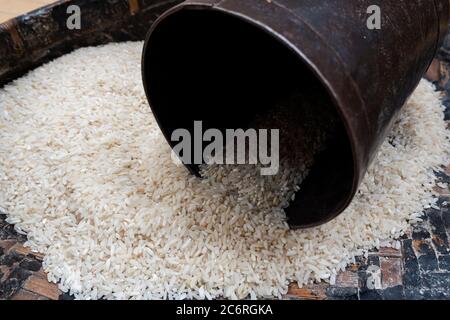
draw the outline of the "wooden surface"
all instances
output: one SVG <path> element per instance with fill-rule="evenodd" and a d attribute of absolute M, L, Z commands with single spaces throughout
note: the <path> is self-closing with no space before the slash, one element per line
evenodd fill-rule
<path fill-rule="evenodd" d="M 48 4 L 55 2 L 55 0 L 0 0 L 0 23 L 4 22 L 17 16 L 24 14 Z"/>

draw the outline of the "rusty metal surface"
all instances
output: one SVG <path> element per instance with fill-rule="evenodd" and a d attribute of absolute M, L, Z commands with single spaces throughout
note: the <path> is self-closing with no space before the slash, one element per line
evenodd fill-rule
<path fill-rule="evenodd" d="M 351 188 L 339 182 L 349 180 L 348 175 L 340 176 L 333 175 L 345 159 L 337 158 L 320 172 L 316 169 L 305 183 L 307 192 L 300 194 L 288 211 L 292 226 L 310 226 L 330 220 L 347 206 L 364 174 L 368 165 L 397 111 L 414 88 L 434 53 L 439 37 L 445 34 L 448 17 L 448 2 L 444 0 L 434 0 L 437 5 L 437 9 L 430 5 L 430 1 L 383 1 L 382 8 L 388 18 L 383 20 L 382 32 L 361 28 L 366 18 L 364 10 L 370 2 L 362 0 L 344 4 L 340 1 L 288 1 L 282 0 L 269 2 L 256 0 L 247 1 L 227 0 L 221 1 L 201 0 L 184 2 L 181 6 L 199 9 L 211 9 L 235 16 L 265 30 L 298 55 L 323 82 L 341 111 L 353 146 L 354 176 L 350 177 Z M 63 0 L 7 22 L 0 25 L 0 86 L 22 75 L 28 71 L 48 61 L 80 47 L 117 41 L 142 40 L 151 24 L 166 10 L 182 2 L 179 0 Z M 70 31 L 66 26 L 66 8 L 72 4 L 80 5 L 82 12 L 82 29 Z M 181 8 L 177 6 L 168 15 Z M 436 16 L 437 11 L 441 16 L 439 21 Z M 338 146 L 335 152 L 342 153 Z"/>
<path fill-rule="evenodd" d="M 445 35 L 448 23 L 449 4 L 447 0 L 395 0 L 379 1 L 365 0 L 352 1 L 330 0 L 325 1 L 309 0 L 242 1 L 238 0 L 188 0 L 163 14 L 152 27 L 146 42 L 143 58 L 143 78 L 151 106 L 163 131 L 168 138 L 180 120 L 174 120 L 177 114 L 185 118 L 185 123 L 196 120 L 212 120 L 207 117 L 226 117 L 237 110 L 215 110 L 202 118 L 197 114 L 184 111 L 179 108 L 194 108 L 194 106 L 163 104 L 164 99 L 156 97 L 153 87 L 161 89 L 156 77 L 151 78 L 149 70 L 162 61 L 158 47 L 163 41 L 157 42 L 155 35 L 163 38 L 164 28 L 170 23 L 174 24 L 183 12 L 192 11 L 200 12 L 199 17 L 219 13 L 229 16 L 231 20 L 236 18 L 265 32 L 296 54 L 299 61 L 307 65 L 321 82 L 335 104 L 344 123 L 351 147 L 346 159 L 342 154 L 348 152 L 338 146 L 320 159 L 287 212 L 292 227 L 311 227 L 330 221 L 344 210 L 350 203 L 371 162 L 399 111 L 415 88 L 430 64 Z M 383 17 L 381 30 L 369 30 L 366 25 L 368 7 L 374 4 L 380 5 Z M 197 71 L 224 63 L 228 58 L 212 50 L 215 59 L 203 64 L 192 55 L 184 62 L 196 64 Z M 205 41 L 213 41 L 213 32 L 209 32 Z M 194 173 L 199 169 L 189 164 L 189 169 Z M 196 94 L 200 95 L 205 93 L 199 84 L 199 90 Z M 352 168 L 348 168 L 349 156 L 353 162 Z M 212 77 L 207 81 L 220 83 Z M 188 80 L 183 85 L 189 86 Z"/>

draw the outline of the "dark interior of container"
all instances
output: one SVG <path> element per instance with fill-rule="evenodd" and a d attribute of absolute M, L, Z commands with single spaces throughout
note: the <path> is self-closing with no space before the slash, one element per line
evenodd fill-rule
<path fill-rule="evenodd" d="M 307 94 L 313 93 L 325 98 L 333 104 L 328 92 L 307 65 L 300 59 L 296 53 L 276 38 L 258 27 L 239 18 L 218 11 L 183 9 L 169 16 L 160 22 L 152 34 L 144 52 L 144 80 L 148 97 L 157 120 L 169 142 L 173 130 L 184 127 L 192 132 L 194 120 L 202 120 L 204 131 L 208 128 L 229 129 L 247 127 L 256 114 L 270 110 L 281 100 L 295 91 L 301 90 Z M 341 124 L 327 149 L 318 156 L 308 177 L 303 183 L 294 201 L 286 211 L 291 225 L 295 227 L 308 227 L 332 219 L 346 203 L 353 185 L 354 167 L 351 147 L 344 125 Z M 188 166 L 192 173 L 198 174 L 198 166 Z"/>

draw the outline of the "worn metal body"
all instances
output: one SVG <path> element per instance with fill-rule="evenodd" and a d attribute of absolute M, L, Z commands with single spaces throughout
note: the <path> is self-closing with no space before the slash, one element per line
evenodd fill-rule
<path fill-rule="evenodd" d="M 245 0 L 188 0 L 164 13 L 152 27 L 147 37 L 143 58 L 143 78 L 150 104 L 165 135 L 169 138 L 174 128 L 188 127 L 191 121 L 200 120 L 230 128 L 245 124 L 236 120 L 256 110 L 249 103 L 265 103 L 256 99 L 252 101 L 247 92 L 254 97 L 259 93 L 250 86 L 247 91 L 233 85 L 230 79 L 224 81 L 214 76 L 228 75 L 227 69 L 239 66 L 233 71 L 238 82 L 241 76 L 246 80 L 239 84 L 247 87 L 249 82 L 257 82 L 262 95 L 270 101 L 267 91 L 283 90 L 274 83 L 274 89 L 257 80 L 265 75 L 256 67 L 245 70 L 252 60 L 240 63 L 239 54 L 250 55 L 251 47 L 246 47 L 246 42 L 255 42 L 262 55 L 281 43 L 287 54 L 294 54 L 299 63 L 304 65 L 320 83 L 338 112 L 345 129 L 344 137 L 321 156 L 287 212 L 292 227 L 311 227 L 329 221 L 338 215 L 350 204 L 370 164 L 402 106 L 416 87 L 436 53 L 447 31 L 449 8 L 448 0 L 386 0 L 382 1 L 364 0 L 347 1 L 337 0 Z M 382 21 L 381 30 L 371 30 L 367 27 L 368 7 L 375 4 L 380 5 Z M 277 50 L 271 59 L 270 53 L 265 56 L 268 73 L 279 78 L 281 74 L 269 67 L 283 58 Z M 233 109 L 231 96 L 238 102 L 242 95 L 246 102 Z M 256 40 L 257 32 L 266 34 L 273 40 Z M 244 24 L 258 30 L 254 34 L 246 33 Z M 208 95 L 209 110 L 204 101 L 197 98 L 203 95 Z M 168 98 L 161 95 L 170 93 L 185 98 Z M 194 174 L 199 172 L 195 165 L 187 165 Z M 301 81 L 290 74 L 290 82 Z M 173 45 L 182 38 L 183 46 Z M 219 72 L 206 72 L 218 66 Z M 191 24 L 199 24 L 198 28 L 189 29 Z M 199 109 L 195 103 L 205 104 Z M 230 33 L 224 32 L 230 24 Z M 181 37 L 177 38 L 178 32 L 184 32 Z M 239 32 L 238 22 L 244 31 Z M 177 50 L 176 55 L 168 52 Z M 255 60 L 260 54 L 253 54 Z M 253 79 L 248 73 L 254 72 Z M 207 15 L 214 17 L 208 21 Z M 185 77 L 190 72 L 191 78 Z"/>

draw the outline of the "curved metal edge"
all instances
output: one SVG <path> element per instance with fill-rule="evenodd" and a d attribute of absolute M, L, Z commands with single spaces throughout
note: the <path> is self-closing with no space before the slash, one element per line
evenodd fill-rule
<path fill-rule="evenodd" d="M 329 222 L 338 216 L 349 206 L 357 192 L 363 177 L 364 164 L 358 161 L 361 158 L 357 156 L 356 145 L 358 144 L 356 140 L 358 136 L 349 124 L 350 115 L 344 114 L 342 108 L 337 106 L 343 105 L 341 98 L 337 95 L 328 79 L 320 70 L 318 66 L 314 63 L 293 43 L 289 39 L 260 21 L 256 20 L 249 16 L 242 13 L 221 7 L 220 4 L 225 3 L 227 0 L 217 0 L 213 3 L 207 0 L 204 2 L 200 0 L 184 2 L 170 9 L 160 16 L 154 23 L 147 34 L 142 56 L 142 76 L 146 94 L 148 100 L 151 108 L 153 109 L 144 70 L 146 69 L 145 56 L 149 46 L 151 36 L 161 21 L 170 16 L 183 9 L 206 10 L 213 10 L 229 14 L 262 30 L 284 45 L 288 49 L 295 53 L 320 81 L 331 98 L 344 125 L 351 146 L 353 162 L 353 168 L 352 187 L 350 191 L 342 205 L 325 219 L 311 224 L 297 226 L 291 225 L 292 229 L 305 229 L 319 226 Z M 162 131 L 169 144 L 171 140 L 167 132 Z M 161 129 L 163 128 L 156 114 L 154 114 L 156 120 Z M 187 166 L 188 170 L 193 174 L 198 175 L 191 167 Z M 298 19 L 294 15 L 293 18 Z"/>
<path fill-rule="evenodd" d="M 438 19 L 438 38 L 436 48 L 436 53 L 442 45 L 448 32 L 448 28 L 450 17 L 450 4 L 449 0 L 434 0 L 435 4 L 436 12 Z"/>

